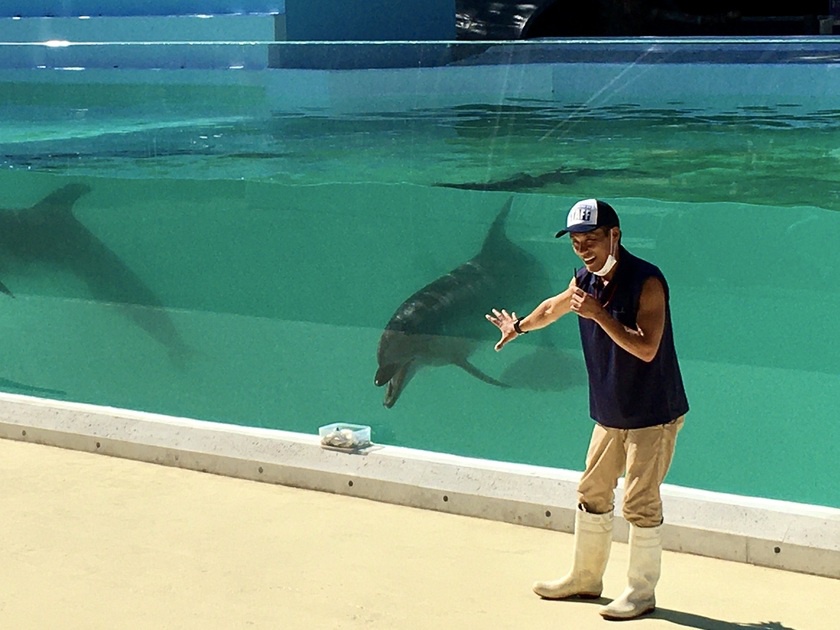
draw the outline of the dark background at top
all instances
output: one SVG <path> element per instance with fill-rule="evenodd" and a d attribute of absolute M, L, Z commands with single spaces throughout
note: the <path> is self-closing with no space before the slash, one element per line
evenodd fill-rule
<path fill-rule="evenodd" d="M 555 37 L 713 36 L 774 36 L 832 34 L 838 32 L 838 26 L 826 19 L 840 11 L 840 0 L 803 0 L 796 2 L 776 2 L 749 0 L 722 2 L 715 0 L 576 0 L 456 0 L 458 38 L 471 40 L 520 39 Z"/>

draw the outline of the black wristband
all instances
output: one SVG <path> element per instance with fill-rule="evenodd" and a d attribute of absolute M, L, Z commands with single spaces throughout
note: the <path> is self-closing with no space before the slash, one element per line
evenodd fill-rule
<path fill-rule="evenodd" d="M 520 322 L 522 321 L 522 318 L 517 318 L 514 322 L 513 327 L 516 333 L 519 334 L 527 334 L 528 331 L 523 331 L 520 326 Z"/>

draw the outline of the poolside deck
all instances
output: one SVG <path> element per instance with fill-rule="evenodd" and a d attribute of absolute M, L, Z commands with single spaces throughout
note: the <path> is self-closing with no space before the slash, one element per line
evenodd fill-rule
<path fill-rule="evenodd" d="M 592 602 L 552 602 L 539 600 L 530 590 L 531 580 L 559 572 L 570 556 L 572 535 L 219 476 L 23 442 L 0 440 L 0 474 L 2 478 L 0 626 L 20 630 L 213 628 L 355 629 L 583 629 L 607 627 Z M 633 622 L 633 628 L 820 630 L 837 629 L 836 601 L 840 600 L 840 581 L 665 551 L 663 578 L 657 593 L 660 607 L 653 615 Z M 622 590 L 628 547 L 616 543 L 605 580 L 607 597 Z"/>

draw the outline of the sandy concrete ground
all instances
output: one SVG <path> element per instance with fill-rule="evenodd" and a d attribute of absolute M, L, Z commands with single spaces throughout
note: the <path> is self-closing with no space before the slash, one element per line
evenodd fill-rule
<path fill-rule="evenodd" d="M 0 440 L 0 628 L 13 630 L 176 629 L 456 629 L 585 629 L 610 626 L 597 613 L 597 603 L 542 601 L 530 592 L 531 581 L 561 573 L 571 555 L 572 535 L 222 477 L 38 445 Z M 667 552 L 658 593 L 659 609 L 651 616 L 627 623 L 635 629 L 695 629 L 836 630 L 839 626 L 840 581 Z M 627 545 L 615 544 L 605 583 L 605 596 L 617 596 L 622 589 L 627 557 Z"/>

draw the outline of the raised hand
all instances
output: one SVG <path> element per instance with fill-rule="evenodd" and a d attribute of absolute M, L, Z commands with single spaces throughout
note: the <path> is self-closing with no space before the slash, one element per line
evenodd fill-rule
<path fill-rule="evenodd" d="M 491 314 L 485 314 L 486 319 L 498 328 L 501 332 L 501 339 L 495 344 L 494 349 L 497 351 L 501 350 L 504 345 L 519 335 L 514 328 L 517 317 L 515 312 L 509 313 L 504 309 L 500 311 L 496 309 L 492 309 Z"/>

